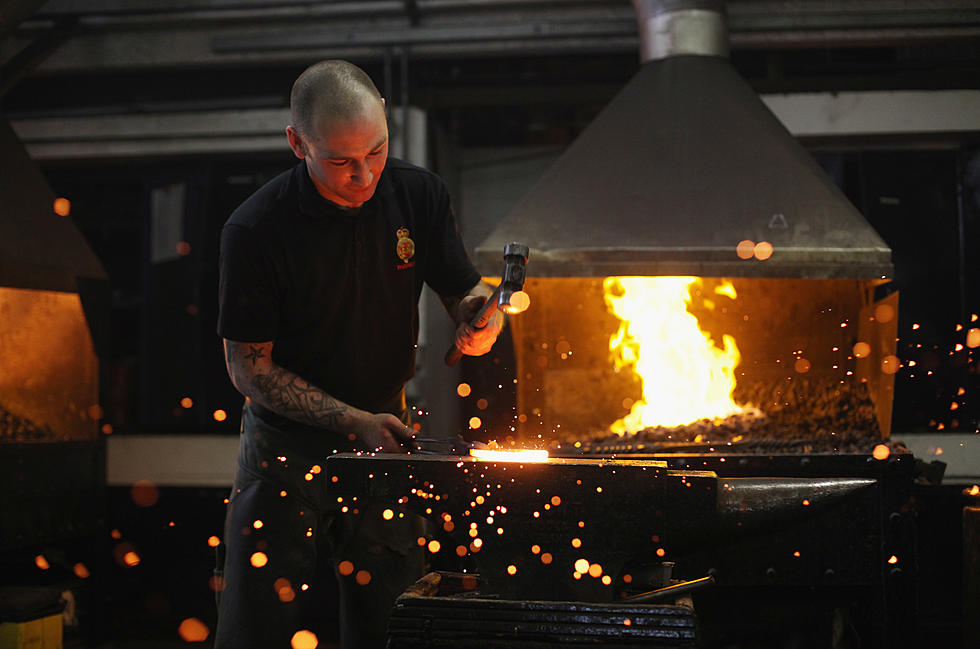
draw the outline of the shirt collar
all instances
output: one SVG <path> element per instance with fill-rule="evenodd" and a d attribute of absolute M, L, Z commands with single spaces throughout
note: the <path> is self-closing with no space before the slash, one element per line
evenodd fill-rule
<path fill-rule="evenodd" d="M 300 160 L 293 171 L 298 186 L 299 202 L 299 210 L 305 215 L 313 217 L 328 216 L 342 216 L 351 214 L 323 197 L 317 191 L 306 167 L 305 161 Z M 391 183 L 387 165 L 382 173 L 374 194 L 362 207 L 358 213 L 364 212 L 366 207 L 368 211 L 373 210 L 380 197 L 391 193 L 394 189 Z"/>

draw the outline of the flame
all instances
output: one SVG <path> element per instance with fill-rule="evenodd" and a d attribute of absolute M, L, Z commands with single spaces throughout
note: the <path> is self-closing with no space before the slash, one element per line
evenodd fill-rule
<path fill-rule="evenodd" d="M 470 449 L 469 453 L 471 457 L 481 460 L 488 461 L 521 462 L 542 462 L 547 460 L 549 456 L 547 450 L 503 450 L 481 449 Z"/>
<path fill-rule="evenodd" d="M 634 403 L 630 413 L 610 426 L 611 430 L 620 434 L 638 431 L 651 426 L 679 426 L 705 418 L 722 418 L 744 411 L 731 397 L 736 384 L 734 370 L 741 358 L 733 336 L 723 335 L 724 350 L 717 347 L 708 333 L 702 332 L 695 317 L 686 310 L 691 298 L 689 289 L 693 285 L 700 285 L 701 279 L 694 277 L 610 277 L 604 281 L 606 305 L 622 322 L 618 332 L 610 338 L 610 347 L 617 370 L 628 368 L 636 372 L 642 380 L 643 397 Z M 715 292 L 733 298 L 737 295 L 729 282 Z"/>

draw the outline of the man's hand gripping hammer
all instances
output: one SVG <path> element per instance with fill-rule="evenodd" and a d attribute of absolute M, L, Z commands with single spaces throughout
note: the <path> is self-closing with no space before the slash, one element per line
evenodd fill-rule
<path fill-rule="evenodd" d="M 498 308 L 506 313 L 513 314 L 525 311 L 530 301 L 523 289 L 525 281 L 525 267 L 528 260 L 529 250 L 528 246 L 513 241 L 504 247 L 504 271 L 501 282 L 469 323 L 476 329 L 484 328 Z M 462 353 L 454 343 L 445 356 L 445 364 L 453 366 L 462 358 Z"/>

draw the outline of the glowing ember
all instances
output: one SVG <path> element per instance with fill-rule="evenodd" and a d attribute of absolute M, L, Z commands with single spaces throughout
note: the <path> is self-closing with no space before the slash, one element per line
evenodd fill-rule
<path fill-rule="evenodd" d="M 548 459 L 548 451 L 544 450 L 503 450 L 481 449 L 470 449 L 470 456 L 480 460 L 491 461 L 516 462 L 542 462 Z M 477 502 L 480 502 L 481 497 L 477 497 Z"/>
<path fill-rule="evenodd" d="M 724 418 L 744 411 L 730 398 L 735 386 L 734 370 L 741 358 L 734 338 L 728 335 L 723 336 L 724 350 L 716 346 L 709 335 L 699 329 L 697 319 L 686 309 L 691 300 L 690 286 L 700 285 L 701 279 L 693 277 L 610 277 L 604 281 L 606 305 L 622 322 L 618 332 L 610 338 L 610 348 L 616 368 L 634 370 L 642 381 L 643 397 L 634 403 L 630 414 L 610 426 L 618 434 L 633 433 L 651 426 L 680 426 L 702 419 Z M 727 285 L 723 289 L 729 295 L 734 295 L 734 290 Z"/>

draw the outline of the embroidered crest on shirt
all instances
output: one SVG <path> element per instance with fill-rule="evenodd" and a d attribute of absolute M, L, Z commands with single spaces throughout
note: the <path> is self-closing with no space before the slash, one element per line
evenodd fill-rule
<path fill-rule="evenodd" d="M 414 262 L 409 263 L 415 253 L 415 245 L 413 240 L 409 237 L 410 231 L 404 227 L 400 227 L 396 233 L 397 237 L 396 254 L 404 263 L 398 266 L 399 269 L 407 268 L 415 265 Z"/>

